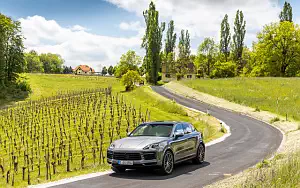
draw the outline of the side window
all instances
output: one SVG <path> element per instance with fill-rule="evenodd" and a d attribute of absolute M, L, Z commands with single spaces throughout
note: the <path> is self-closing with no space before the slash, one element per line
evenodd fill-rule
<path fill-rule="evenodd" d="M 192 132 L 192 129 L 190 125 L 188 124 L 183 124 L 183 129 L 185 134 L 188 134 Z"/>
<path fill-rule="evenodd" d="M 174 132 L 183 132 L 183 129 L 182 124 L 177 124 L 175 128 Z"/>

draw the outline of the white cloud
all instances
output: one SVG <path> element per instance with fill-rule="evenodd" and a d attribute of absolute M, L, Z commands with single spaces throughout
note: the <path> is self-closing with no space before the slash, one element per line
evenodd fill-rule
<path fill-rule="evenodd" d="M 199 37 L 213 37 L 218 40 L 219 36 L 220 24 L 225 14 L 228 14 L 231 26 L 232 28 L 236 12 L 239 9 L 243 11 L 246 22 L 247 33 L 251 35 L 251 37 L 247 37 L 247 43 L 251 44 L 253 37 L 265 24 L 278 20 L 278 15 L 280 11 L 280 7 L 278 7 L 278 1 L 274 0 L 190 0 L 186 1 L 180 0 L 154 0 L 156 6 L 159 11 L 161 21 L 173 19 L 175 22 L 175 26 L 178 33 L 182 29 L 189 29 L 192 38 Z M 135 12 L 138 16 L 142 16 L 142 12 L 147 9 L 151 0 L 106 0 L 109 2 L 119 7 L 131 12 Z"/>
<path fill-rule="evenodd" d="M 88 31 L 88 29 L 82 26 L 78 25 L 75 25 L 71 27 L 71 30 L 74 31 Z"/>
<path fill-rule="evenodd" d="M 138 30 L 142 29 L 141 23 L 138 21 L 134 22 L 129 22 L 131 23 L 124 22 L 120 23 L 119 27 L 121 28 L 119 29 L 125 30 L 140 31 Z"/>
<path fill-rule="evenodd" d="M 100 64 L 103 66 L 115 65 L 118 61 L 121 55 L 130 49 L 134 49 L 142 56 L 142 51 L 140 48 L 141 40 L 139 36 L 125 38 L 119 37 L 113 37 L 97 35 L 87 32 L 87 30 L 81 26 L 76 25 L 70 28 L 65 28 L 61 26 L 54 20 L 47 20 L 43 17 L 39 16 L 34 16 L 32 17 L 22 18 L 19 20 L 21 23 L 23 33 L 26 39 L 24 43 L 28 51 L 29 50 L 35 50 L 41 53 L 56 53 L 61 55 L 65 60 L 67 65 L 75 67 L 80 64 L 88 64 L 97 70 Z"/>

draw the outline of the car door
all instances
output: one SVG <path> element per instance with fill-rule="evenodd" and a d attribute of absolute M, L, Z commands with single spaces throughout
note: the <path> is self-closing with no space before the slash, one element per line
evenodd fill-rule
<path fill-rule="evenodd" d="M 197 134 L 195 134 L 194 128 L 189 124 L 188 123 L 185 123 L 181 126 L 183 126 L 183 131 L 184 129 L 185 136 L 184 136 L 186 140 L 185 144 L 185 148 L 184 157 L 188 157 L 195 154 L 197 150 L 197 138 L 198 140 Z"/>
<path fill-rule="evenodd" d="M 185 153 L 186 143 L 186 137 L 184 135 L 176 138 L 175 135 L 176 132 L 180 132 L 184 133 L 183 129 L 182 124 L 177 124 L 174 129 L 173 136 L 174 137 L 172 143 L 171 141 L 171 146 L 174 153 L 174 157 L 175 161 L 177 161 L 185 157 Z"/>

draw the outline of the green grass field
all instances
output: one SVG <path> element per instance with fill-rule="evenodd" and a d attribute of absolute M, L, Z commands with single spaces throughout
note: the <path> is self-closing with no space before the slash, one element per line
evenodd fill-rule
<path fill-rule="evenodd" d="M 130 92 L 124 92 L 125 89 L 117 78 L 110 77 L 83 76 L 65 75 L 53 75 L 27 74 L 32 91 L 29 97 L 24 101 L 37 100 L 62 94 L 68 91 L 78 91 L 101 88 L 111 86 L 115 96 L 118 93 L 124 97 L 127 105 L 132 104 L 137 110 L 141 106 L 144 114 L 147 109 L 150 113 L 150 121 L 165 120 L 174 120 L 191 122 L 199 130 L 203 132 L 205 141 L 207 142 L 223 135 L 220 130 L 219 123 L 213 117 L 193 112 L 188 111 L 175 103 L 153 92 L 150 87 L 146 86 L 140 87 Z M 46 103 L 44 109 L 50 108 L 50 114 L 40 112 L 37 107 L 31 108 L 31 106 L 26 107 L 26 111 L 22 112 L 11 107 L 9 113 L 3 112 L 2 123 L 2 127 L 3 131 L 0 132 L 2 138 L 5 138 L 6 142 L 2 142 L 1 148 L 4 152 L 0 156 L 5 167 L 4 177 L 0 179 L 0 187 L 7 187 L 5 175 L 10 168 L 7 164 L 11 163 L 9 155 L 5 149 L 7 146 L 12 147 L 14 137 L 16 136 L 10 128 L 17 130 L 18 134 L 25 134 L 25 138 L 30 138 L 29 144 L 35 139 L 30 132 L 37 129 L 33 128 L 29 128 L 26 132 L 22 132 L 23 129 L 18 127 L 18 124 L 23 121 L 27 121 L 31 124 L 31 118 L 41 122 L 41 124 L 46 126 L 46 131 L 51 130 L 55 132 L 59 135 L 60 125 L 59 120 L 55 118 L 61 112 L 63 112 L 63 125 L 67 124 L 70 130 L 77 129 L 75 123 L 68 124 L 68 114 L 75 117 L 74 113 L 80 114 L 87 113 L 88 117 L 99 118 L 98 123 L 101 118 L 102 114 L 94 114 L 93 105 L 86 105 L 87 99 L 82 95 L 80 100 L 76 102 L 80 106 L 70 112 L 69 106 L 76 104 L 73 102 L 68 105 L 59 103 L 52 105 L 51 101 Z M 57 174 L 52 174 L 51 181 L 74 176 L 86 173 L 105 170 L 110 167 L 106 164 L 101 164 L 96 161 L 97 165 L 93 165 L 92 153 L 86 153 L 86 167 L 82 169 L 80 166 L 80 149 L 78 144 L 73 145 L 74 154 L 78 155 L 77 159 L 72 164 L 72 168 L 71 172 L 66 172 L 65 161 L 61 166 L 57 165 Z M 46 181 L 45 171 L 45 161 L 43 161 L 41 171 L 42 175 L 38 175 L 37 171 L 36 162 L 40 157 L 34 158 L 35 163 L 30 164 L 35 168 L 30 172 L 31 180 L 31 184 L 41 183 Z M 22 172 L 13 172 L 14 186 L 27 186 L 26 178 L 22 182 Z M 86 116 L 80 116 L 80 127 L 85 127 L 90 132 L 81 139 L 90 140 L 89 134 L 92 134 L 88 125 L 94 124 L 92 120 L 88 123 L 85 123 Z M 121 128 L 122 132 L 122 136 L 126 135 L 126 121 L 123 115 Z M 108 116 L 104 127 L 109 131 L 109 117 L 110 112 L 108 107 L 107 112 Z M 104 149 L 108 147 L 110 138 L 106 132 Z M 23 165 L 28 166 L 28 162 L 19 161 L 19 169 Z M 11 134 L 12 141 L 6 138 L 5 134 Z M 23 159 L 23 154 L 18 153 L 18 158 Z M 11 116 L 12 112 L 18 112 L 19 115 Z M 47 125 L 48 122 L 53 120 L 52 125 Z M 91 150 L 87 148 L 84 152 L 90 152 Z M 9 121 L 11 124 L 5 124 L 5 121 Z M 31 111 L 37 115 L 30 115 Z M 34 156 L 32 151 L 27 152 L 31 152 L 30 156 Z M 45 155 L 43 150 L 41 150 L 42 155 Z M 27 116 L 21 116 L 29 112 Z M 86 97 L 90 96 L 87 92 Z M 130 115 L 131 120 L 134 116 Z M 78 131 L 83 130 L 79 127 Z M 88 100 L 94 100 L 93 97 Z M 51 127 L 55 125 L 56 129 Z M 71 134 L 74 136 L 74 130 Z M 68 100 L 72 101 L 72 97 Z M 22 101 L 18 104 L 22 105 Z M 70 125 L 74 128 L 70 129 Z M 103 111 L 103 106 L 100 110 Z M 41 129 L 41 126 L 36 127 Z M 36 151 L 36 146 L 33 145 Z M 10 184 L 12 180 L 10 177 Z M 52 167 L 50 167 L 52 173 Z"/>
<path fill-rule="evenodd" d="M 218 97 L 223 98 L 236 103 L 268 111 L 284 116 L 288 115 L 288 118 L 291 118 L 295 120 L 300 120 L 300 78 L 233 78 L 231 79 L 222 79 L 208 80 L 204 79 L 181 81 L 181 83 L 201 92 L 207 93 Z"/>

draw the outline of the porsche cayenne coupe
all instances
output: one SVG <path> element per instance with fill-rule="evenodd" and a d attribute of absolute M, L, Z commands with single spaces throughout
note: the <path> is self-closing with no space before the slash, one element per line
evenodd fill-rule
<path fill-rule="evenodd" d="M 139 167 L 155 167 L 160 169 L 163 174 L 171 174 L 175 164 L 192 159 L 194 163 L 199 164 L 204 161 L 205 153 L 205 147 L 201 133 L 196 130 L 191 124 L 184 122 L 179 122 L 166 121 L 162 122 L 151 122 L 141 124 L 135 128 L 132 132 L 128 134 L 128 137 L 114 141 L 109 147 L 107 151 L 107 161 L 115 172 L 123 172 L 127 169 L 135 169 Z"/>

